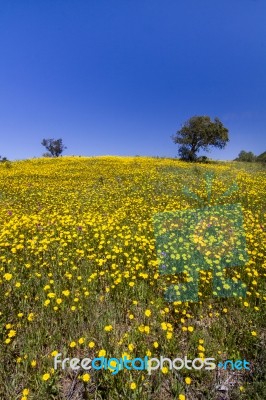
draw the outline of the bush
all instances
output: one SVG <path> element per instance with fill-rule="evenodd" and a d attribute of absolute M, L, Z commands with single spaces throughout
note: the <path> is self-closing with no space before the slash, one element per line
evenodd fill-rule
<path fill-rule="evenodd" d="M 197 158 L 197 162 L 204 163 L 210 163 L 210 159 L 206 156 L 201 156 Z"/>

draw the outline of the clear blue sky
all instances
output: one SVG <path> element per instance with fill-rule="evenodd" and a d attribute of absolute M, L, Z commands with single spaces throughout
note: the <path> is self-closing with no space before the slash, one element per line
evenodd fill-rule
<path fill-rule="evenodd" d="M 176 156 L 177 150 L 170 137 L 192 115 L 218 116 L 229 130 L 230 142 L 224 150 L 213 150 L 209 156 L 220 159 L 233 159 L 242 149 L 253 151 L 256 155 L 266 150 L 266 0 L 71 0 L 0 0 L 0 154 L 11 159 L 17 159 L 41 156 L 45 150 L 40 143 L 43 138 L 62 138 L 68 148 L 65 154 L 86 155 L 143 155 Z"/>

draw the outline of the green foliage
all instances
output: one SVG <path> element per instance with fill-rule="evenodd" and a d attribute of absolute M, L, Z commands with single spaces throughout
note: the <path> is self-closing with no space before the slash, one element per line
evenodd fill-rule
<path fill-rule="evenodd" d="M 242 150 L 234 161 L 245 162 L 255 162 L 266 163 L 266 151 L 257 156 L 255 155 L 251 152 L 247 152 L 243 150 Z"/>
<path fill-rule="evenodd" d="M 221 121 L 217 118 L 216 116 L 212 122 L 209 116 L 193 116 L 187 121 L 185 123 L 182 127 L 172 138 L 174 142 L 180 146 L 178 152 L 181 159 L 188 161 L 196 161 L 197 157 L 197 154 L 200 149 L 208 151 L 210 147 L 224 148 L 226 144 L 229 140 L 228 135 L 228 129 L 224 127 Z"/>
<path fill-rule="evenodd" d="M 261 162 L 266 163 L 266 151 L 262 153 L 258 156 L 257 156 L 256 160 L 257 162 Z"/>
<path fill-rule="evenodd" d="M 206 156 L 201 156 L 197 158 L 197 162 L 206 163 L 210 163 L 210 159 Z"/>
<path fill-rule="evenodd" d="M 49 155 L 53 157 L 58 157 L 66 148 L 63 143 L 61 138 L 59 139 L 43 139 L 43 140 L 41 144 L 46 148 L 49 153 L 44 155 L 46 157 Z"/>
<path fill-rule="evenodd" d="M 250 151 L 251 152 L 247 152 L 243 150 L 239 153 L 239 154 L 237 158 L 233 161 L 248 162 L 252 162 L 256 161 L 256 156 Z"/>

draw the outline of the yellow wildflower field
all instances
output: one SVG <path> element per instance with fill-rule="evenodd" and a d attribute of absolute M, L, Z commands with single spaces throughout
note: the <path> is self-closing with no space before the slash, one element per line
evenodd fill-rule
<path fill-rule="evenodd" d="M 265 245 L 266 215 L 266 169 L 233 163 L 189 164 L 173 159 L 111 156 L 107 157 L 63 157 L 55 159 L 43 158 L 0 164 L 0 297 L 0 347 L 1 351 L 0 400 L 90 399 L 219 399 L 223 389 L 233 399 L 266 398 L 265 377 L 266 373 L 265 330 L 266 274 Z M 248 257 L 246 265 L 228 269 L 228 276 L 233 280 L 241 280 L 247 287 L 246 296 L 218 297 L 212 294 L 212 270 L 204 269 L 199 271 L 198 301 L 167 301 L 163 296 L 169 286 L 188 281 L 186 274 L 161 274 L 157 257 L 153 217 L 158 213 L 199 208 L 196 197 L 185 195 L 184 186 L 212 207 L 216 204 L 241 204 Z M 172 359 L 186 356 L 191 359 L 212 357 L 219 361 L 244 359 L 249 362 L 250 370 L 217 369 L 208 371 L 194 370 L 171 371 L 167 366 L 150 374 L 145 370 L 124 369 L 113 375 L 112 369 L 86 371 L 54 368 L 54 358 L 60 352 L 63 358 L 106 357 L 119 359 L 127 355 L 127 359 L 164 356 Z M 207 200 L 205 173 L 213 173 L 212 192 Z M 225 197 L 221 196 L 235 183 L 239 189 Z"/>

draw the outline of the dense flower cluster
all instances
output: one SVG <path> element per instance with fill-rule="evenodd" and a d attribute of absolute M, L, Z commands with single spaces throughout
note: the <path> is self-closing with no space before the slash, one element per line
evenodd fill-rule
<path fill-rule="evenodd" d="M 48 399 L 50 394 L 58 394 L 66 384 L 64 374 L 53 369 L 53 356 L 60 352 L 68 356 L 104 356 L 115 357 L 174 356 L 187 354 L 189 356 L 231 358 L 239 355 L 253 362 L 255 344 L 261 343 L 263 311 L 261 306 L 266 299 L 265 286 L 266 267 L 265 254 L 265 202 L 266 196 L 265 171 L 247 171 L 231 164 L 190 165 L 176 160 L 134 157 L 98 157 L 92 158 L 64 157 L 56 159 L 35 159 L 11 163 L 9 168 L 1 164 L 0 195 L 0 290 L 1 294 L 0 315 L 0 333 L 3 375 L 8 378 L 0 390 L 0 398 L 16 398 L 19 389 L 22 399 Z M 218 298 L 213 296 L 212 283 L 212 269 L 198 268 L 199 281 L 197 302 L 166 301 L 163 294 L 168 287 L 193 280 L 189 272 L 190 266 L 181 274 L 162 274 L 159 268 L 153 222 L 153 216 L 157 213 L 195 209 L 199 206 L 196 200 L 185 195 L 182 189 L 188 185 L 193 193 L 207 201 L 204 173 L 214 171 L 213 190 L 209 204 L 214 206 L 223 193 L 236 181 L 239 190 L 222 199 L 221 204 L 241 204 L 244 221 L 243 225 L 249 258 L 244 266 L 237 266 L 226 271 L 231 280 L 242 280 L 247 288 L 246 297 Z M 166 368 L 150 382 L 151 378 L 143 373 L 125 371 L 119 373 L 114 384 L 109 371 L 92 377 L 87 373 L 80 379 L 86 387 L 104 387 L 112 399 L 119 388 L 129 398 L 147 399 L 152 391 L 164 392 L 171 391 L 182 400 L 197 384 L 197 389 L 214 384 L 216 375 L 189 377 L 186 370 L 180 375 L 179 384 Z M 200 235 L 192 239 L 200 249 L 204 245 L 202 232 L 206 227 L 202 225 Z M 185 245 L 176 257 L 187 258 Z M 223 245 L 231 246 L 225 235 Z"/>

